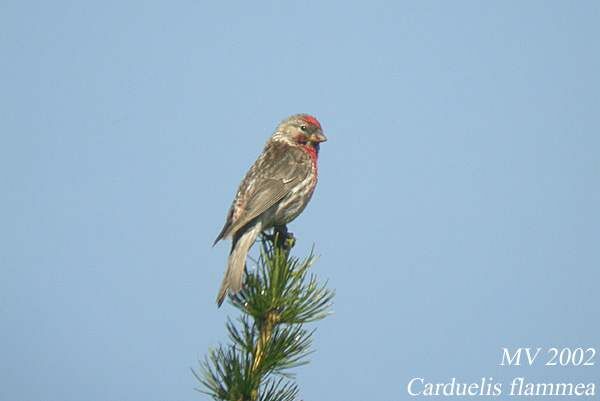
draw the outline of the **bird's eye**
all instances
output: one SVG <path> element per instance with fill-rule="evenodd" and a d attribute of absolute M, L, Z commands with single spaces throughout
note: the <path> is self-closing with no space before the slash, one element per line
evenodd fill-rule
<path fill-rule="evenodd" d="M 300 125 L 300 129 L 305 132 L 307 130 L 307 126 L 306 125 L 302 125 L 301 127 Z"/>

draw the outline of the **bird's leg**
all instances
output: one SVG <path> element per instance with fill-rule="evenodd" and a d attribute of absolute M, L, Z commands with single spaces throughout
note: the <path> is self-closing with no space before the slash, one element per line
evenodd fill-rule
<path fill-rule="evenodd" d="M 286 225 L 281 225 L 279 226 L 275 226 L 273 234 L 275 238 L 274 245 L 279 248 L 284 249 L 282 250 L 289 251 L 295 244 L 295 239 L 292 233 L 288 231 Z"/>
<path fill-rule="evenodd" d="M 274 226 L 272 235 L 265 232 L 262 233 L 264 239 L 272 243 L 274 247 L 282 249 L 288 252 L 295 244 L 295 238 L 293 234 L 287 230 L 287 225 L 277 225 L 279 226 Z"/>

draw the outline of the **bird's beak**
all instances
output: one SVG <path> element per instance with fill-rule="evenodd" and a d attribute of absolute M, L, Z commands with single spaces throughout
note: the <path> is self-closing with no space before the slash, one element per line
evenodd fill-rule
<path fill-rule="evenodd" d="M 309 139 L 311 141 L 309 142 L 319 143 L 327 141 L 327 137 L 322 133 L 318 133 L 311 135 Z"/>

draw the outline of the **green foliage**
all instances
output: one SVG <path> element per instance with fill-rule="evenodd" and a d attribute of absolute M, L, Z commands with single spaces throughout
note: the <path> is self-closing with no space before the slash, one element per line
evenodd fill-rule
<path fill-rule="evenodd" d="M 246 274 L 244 289 L 230 300 L 231 304 L 242 313 L 235 321 L 228 318 L 227 327 L 230 343 L 211 350 L 201 365 L 201 373 L 193 373 L 202 385 L 200 390 L 216 400 L 245 401 L 291 401 L 297 399 L 298 389 L 290 369 L 308 363 L 307 357 L 311 352 L 313 330 L 306 330 L 305 324 L 324 318 L 328 315 L 334 293 L 323 284 L 319 284 L 315 275 L 309 271 L 315 260 L 313 252 L 304 260 L 289 256 L 289 249 L 277 242 L 277 233 L 270 237 L 262 237 L 261 252 L 255 271 Z"/>

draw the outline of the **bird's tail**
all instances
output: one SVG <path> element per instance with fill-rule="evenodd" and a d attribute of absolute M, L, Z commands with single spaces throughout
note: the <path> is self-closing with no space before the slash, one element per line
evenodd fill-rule
<path fill-rule="evenodd" d="M 250 248 L 260 233 L 262 228 L 262 223 L 258 222 L 239 235 L 235 234 L 232 243 L 232 248 L 228 260 L 228 266 L 219 291 L 216 301 L 218 306 L 220 307 L 229 289 L 233 294 L 239 292 L 242 287 L 243 274 L 245 266 L 246 258 Z"/>

